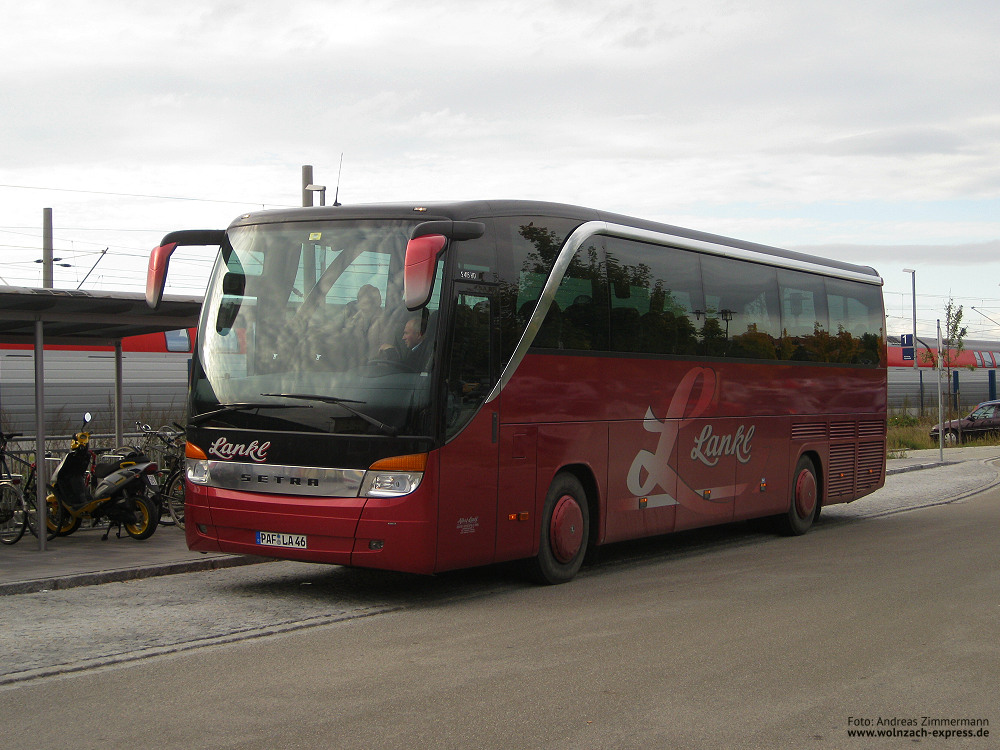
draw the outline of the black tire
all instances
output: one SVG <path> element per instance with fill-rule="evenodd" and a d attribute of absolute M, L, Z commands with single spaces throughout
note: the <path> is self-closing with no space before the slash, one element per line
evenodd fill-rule
<path fill-rule="evenodd" d="M 50 529 L 55 525 L 58 536 L 69 536 L 76 532 L 81 526 L 82 519 L 78 516 L 74 516 L 59 502 L 54 494 L 50 493 L 47 498 L 48 509 L 49 517 L 47 522 Z"/>
<path fill-rule="evenodd" d="M 155 532 L 159 519 L 157 504 L 149 498 L 144 496 L 135 496 L 131 498 L 135 506 L 136 514 L 136 519 L 135 523 L 123 525 L 128 535 L 137 540 L 143 540 L 148 538 Z"/>
<path fill-rule="evenodd" d="M 26 525 L 26 512 L 23 495 L 17 487 L 11 483 L 5 482 L 0 485 L 0 543 L 11 545 L 16 543 L 23 536 Z"/>
<path fill-rule="evenodd" d="M 62 522 L 63 511 L 60 504 L 56 502 L 54 496 L 50 494 L 48 498 L 46 520 L 46 537 L 49 541 L 57 536 Z M 25 495 L 25 504 L 27 516 L 26 521 L 29 532 L 37 538 L 39 525 L 36 509 L 36 498 L 34 488 Z"/>
<path fill-rule="evenodd" d="M 781 533 L 791 536 L 802 535 L 810 529 L 819 514 L 821 499 L 820 487 L 813 461 L 808 456 L 801 456 L 797 464 L 791 480 L 789 509 L 786 514 L 778 518 L 778 525 Z"/>
<path fill-rule="evenodd" d="M 589 541 L 590 523 L 588 498 L 579 480 L 570 473 L 560 473 L 554 479 L 547 494 L 541 518 L 539 549 L 537 556 L 528 561 L 528 573 L 535 582 L 548 585 L 564 583 L 572 579 L 578 572 L 586 555 Z"/>
<path fill-rule="evenodd" d="M 944 433 L 943 440 L 944 447 L 954 447 L 960 444 L 959 434 L 953 430 L 948 430 Z"/>
<path fill-rule="evenodd" d="M 69 536 L 79 529 L 81 522 L 81 518 L 71 515 L 63 508 L 61 512 L 60 520 L 58 526 L 58 536 Z"/>
<path fill-rule="evenodd" d="M 169 515 L 180 529 L 184 529 L 185 499 L 184 476 L 183 471 L 177 471 L 168 479 L 163 496 L 163 503 L 166 505 Z"/>

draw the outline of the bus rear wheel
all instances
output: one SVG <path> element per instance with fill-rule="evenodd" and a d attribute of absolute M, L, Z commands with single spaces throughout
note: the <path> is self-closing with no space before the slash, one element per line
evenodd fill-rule
<path fill-rule="evenodd" d="M 559 584 L 571 580 L 578 572 L 587 552 L 589 536 L 589 506 L 586 494 L 579 480 L 570 473 L 560 473 L 555 478 L 547 494 L 542 514 L 538 555 L 529 562 L 529 576 L 540 584 Z"/>
<path fill-rule="evenodd" d="M 812 460 L 806 456 L 801 456 L 797 464 L 792 479 L 789 511 L 779 518 L 779 528 L 782 533 L 792 536 L 804 534 L 810 529 L 819 513 L 820 501 L 820 491 L 815 467 Z"/>

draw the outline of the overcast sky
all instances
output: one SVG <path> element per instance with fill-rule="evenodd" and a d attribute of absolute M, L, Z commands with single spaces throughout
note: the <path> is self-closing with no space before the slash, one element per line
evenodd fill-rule
<path fill-rule="evenodd" d="M 14 286 L 40 286 L 42 208 L 53 208 L 57 255 L 72 267 L 56 269 L 56 287 L 76 288 L 100 257 L 82 288 L 142 291 L 148 252 L 168 230 L 223 227 L 244 210 L 301 204 L 301 165 L 313 164 L 315 181 L 334 191 L 342 153 L 341 203 L 486 198 L 532 198 L 579 204 L 872 265 L 883 275 L 890 334 L 911 328 L 910 276 L 901 269 L 916 268 L 919 331 L 930 334 L 950 295 L 963 306 L 971 337 L 1000 339 L 1000 2 L 996 0 L 656 0 L 649 2 L 561 0 L 300 1 L 269 2 L 64 0 L 60 3 L 0 0 L 0 279 Z M 187 250 L 172 269 L 168 293 L 202 293 L 210 260 Z"/>

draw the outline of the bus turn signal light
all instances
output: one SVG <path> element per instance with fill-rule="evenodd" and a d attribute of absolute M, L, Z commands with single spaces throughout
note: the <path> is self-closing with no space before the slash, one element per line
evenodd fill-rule
<path fill-rule="evenodd" d="M 415 454 L 396 456 L 377 461 L 368 468 L 371 471 L 414 472 L 422 472 L 426 470 L 427 456 L 426 452 L 421 454 Z"/>
<path fill-rule="evenodd" d="M 200 448 L 189 441 L 185 444 L 185 457 L 188 458 L 198 460 L 208 460 L 207 454 Z"/>
<path fill-rule="evenodd" d="M 427 453 L 389 457 L 378 461 L 369 466 L 358 495 L 376 498 L 395 498 L 414 492 L 421 483 L 427 463 Z"/>

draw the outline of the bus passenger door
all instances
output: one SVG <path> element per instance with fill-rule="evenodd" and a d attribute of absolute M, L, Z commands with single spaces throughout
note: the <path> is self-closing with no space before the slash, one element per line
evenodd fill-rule
<path fill-rule="evenodd" d="M 504 561 L 525 558 L 532 555 L 535 533 L 540 521 L 535 515 L 536 503 L 536 478 L 538 429 L 536 425 L 503 425 L 500 430 L 499 480 L 497 512 L 497 538 L 496 561 Z"/>
<path fill-rule="evenodd" d="M 452 333 L 450 352 L 445 364 L 444 411 L 446 442 L 440 451 L 438 522 L 437 571 L 493 563 L 496 541 L 497 471 L 499 413 L 497 402 L 483 403 L 495 384 L 495 306 L 491 291 L 482 287 L 458 287 L 450 318 Z"/>

